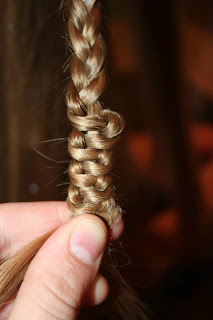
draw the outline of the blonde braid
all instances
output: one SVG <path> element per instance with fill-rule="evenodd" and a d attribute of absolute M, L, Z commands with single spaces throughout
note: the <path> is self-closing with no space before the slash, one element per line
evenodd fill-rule
<path fill-rule="evenodd" d="M 93 213 L 105 219 L 109 226 L 114 225 L 121 215 L 121 209 L 115 199 L 114 188 L 112 185 L 110 172 L 112 167 L 113 157 L 113 153 L 112 149 L 117 142 L 120 134 L 124 127 L 124 120 L 119 114 L 107 109 L 102 109 L 99 99 L 105 87 L 105 77 L 104 65 L 106 53 L 106 49 L 104 41 L 100 31 L 101 18 L 100 5 L 94 1 L 73 0 L 68 23 L 68 29 L 70 40 L 70 45 L 73 50 L 70 66 L 71 72 L 71 79 L 68 86 L 66 98 L 68 109 L 68 117 L 72 125 L 73 129 L 69 137 L 68 150 L 72 159 L 68 170 L 71 183 L 68 192 L 68 202 L 73 215 L 88 213 Z"/>
<path fill-rule="evenodd" d="M 88 213 L 93 213 L 105 219 L 107 223 L 111 226 L 120 218 L 121 210 L 114 198 L 114 191 L 111 181 L 110 171 L 112 166 L 113 154 L 112 149 L 118 140 L 118 135 L 123 129 L 124 125 L 124 121 L 121 116 L 114 112 L 107 109 L 103 110 L 98 99 L 104 90 L 105 82 L 104 64 L 106 51 L 105 45 L 102 37 L 99 32 L 101 17 L 99 4 L 95 4 L 96 0 L 77 0 L 73 0 L 73 4 L 70 9 L 70 16 L 68 26 L 70 40 L 74 53 L 73 53 L 70 66 L 71 70 L 71 79 L 68 86 L 66 98 L 68 109 L 68 116 L 71 122 L 73 129 L 70 135 L 68 147 L 72 160 L 69 167 L 69 175 L 71 182 L 68 193 L 68 200 L 71 211 L 73 215 Z M 20 286 L 30 262 L 43 244 L 55 230 L 52 231 L 32 241 L 6 260 L 0 264 L 0 308 L 17 291 Z"/>

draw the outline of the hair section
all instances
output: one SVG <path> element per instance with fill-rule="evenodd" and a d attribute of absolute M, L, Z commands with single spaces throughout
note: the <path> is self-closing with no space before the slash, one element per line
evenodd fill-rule
<path fill-rule="evenodd" d="M 106 77 L 104 67 L 106 53 L 106 49 L 104 41 L 100 31 L 101 19 L 100 4 L 94 1 L 73 0 L 68 21 L 69 45 L 73 52 L 70 65 L 71 78 L 67 90 L 66 100 L 68 108 L 67 113 L 73 129 L 69 137 L 68 149 L 72 159 L 68 170 L 71 183 L 68 192 L 68 202 L 73 215 L 88 213 L 92 213 L 101 217 L 111 226 L 119 220 L 122 211 L 115 199 L 115 193 L 110 172 L 112 168 L 113 160 L 113 149 L 119 139 L 119 135 L 124 127 L 124 120 L 119 114 L 108 109 L 103 109 L 99 100 L 100 95 L 104 92 Z"/>

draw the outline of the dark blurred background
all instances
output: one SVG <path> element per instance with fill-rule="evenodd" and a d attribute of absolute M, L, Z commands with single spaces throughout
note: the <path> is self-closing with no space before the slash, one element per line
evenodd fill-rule
<path fill-rule="evenodd" d="M 153 319 L 213 319 L 212 228 L 213 204 L 213 2 L 206 0 L 182 1 L 144 0 L 103 0 L 104 16 L 103 31 L 108 47 L 108 87 L 102 99 L 104 105 L 122 113 L 126 120 L 126 129 L 117 152 L 115 167 L 113 171 L 119 199 L 124 210 L 126 229 L 122 241 L 113 248 L 119 269 L 151 311 Z M 0 64 L 0 202 L 19 201 L 65 200 L 69 182 L 66 171 L 69 161 L 67 150 L 67 137 L 70 131 L 64 99 L 64 91 L 70 74 L 63 71 L 69 57 L 64 38 L 65 24 L 58 0 L 8 0 L 0 2 L 0 37 L 1 41 Z"/>

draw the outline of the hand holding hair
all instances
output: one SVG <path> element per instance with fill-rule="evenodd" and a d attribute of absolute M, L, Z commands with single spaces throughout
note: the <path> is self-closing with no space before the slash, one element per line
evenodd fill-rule
<path fill-rule="evenodd" d="M 100 3 L 96 0 L 63 0 L 62 2 L 67 12 L 67 27 L 68 45 L 72 52 L 70 63 L 70 80 L 68 84 L 66 93 L 67 113 L 72 129 L 68 141 L 68 149 L 71 159 L 68 171 L 70 182 L 67 201 L 72 219 L 53 233 L 54 227 L 45 229 L 42 236 L 37 232 L 33 241 L 29 242 L 13 255 L 8 257 L 0 266 L 0 308 L 20 287 L 14 308 L 9 319 L 63 319 L 75 319 L 85 296 L 89 292 L 88 302 L 95 304 L 101 302 L 107 294 L 107 281 L 97 275 L 101 257 L 108 240 L 108 232 L 116 233 L 117 223 L 121 220 L 122 210 L 118 202 L 112 182 L 111 170 L 113 165 L 114 148 L 124 127 L 124 120 L 121 115 L 109 109 L 103 107 L 99 100 L 105 88 L 106 77 L 105 72 L 105 64 L 106 48 L 104 40 L 100 32 L 101 20 Z M 136 313 L 141 313 L 141 304 L 117 271 L 113 269 L 109 278 L 111 282 L 116 283 L 118 292 L 113 301 L 117 313 L 125 319 Z M 84 232 L 84 237 L 77 229 L 77 225 L 80 221 Z M 97 295 L 97 290 L 102 290 Z M 106 221 L 107 229 L 103 221 Z M 20 223 L 16 227 L 20 228 Z"/>
<path fill-rule="evenodd" d="M 104 223 L 98 217 L 91 215 L 81 215 L 72 219 L 62 225 L 62 223 L 68 220 L 70 216 L 70 212 L 65 202 L 42 202 L 40 203 L 30 203 L 0 204 L 0 226 L 5 226 L 5 230 L 0 230 L 1 238 L 1 258 L 12 255 L 18 246 L 27 243 L 34 238 L 54 229 L 59 228 L 50 237 L 40 249 L 28 268 L 26 275 L 14 302 L 5 305 L 0 312 L 0 320 L 25 319 L 53 320 L 54 319 L 76 319 L 79 311 L 82 304 L 91 305 L 95 305 L 101 303 L 106 297 L 108 293 L 108 284 L 104 277 L 97 273 L 101 262 L 101 257 L 109 239 L 117 239 L 121 233 L 123 228 L 123 224 L 122 219 L 109 233 Z"/>
<path fill-rule="evenodd" d="M 72 52 L 70 63 L 70 79 L 67 89 L 66 97 L 67 107 L 67 114 L 71 124 L 72 130 L 69 137 L 68 148 L 71 159 L 68 171 L 70 183 L 67 200 L 70 210 L 70 217 L 83 214 L 93 214 L 100 217 L 107 223 L 109 227 L 113 227 L 121 218 L 122 210 L 117 201 L 114 188 L 112 184 L 111 170 L 113 162 L 113 149 L 119 139 L 119 135 L 124 127 L 124 119 L 118 114 L 108 109 L 103 109 L 99 99 L 105 87 L 105 74 L 104 65 L 106 53 L 106 47 L 102 36 L 100 32 L 101 18 L 100 4 L 95 0 L 63 0 L 63 4 L 67 13 L 67 26 L 68 44 Z M 7 301 L 19 287 L 31 261 L 45 241 L 47 240 L 51 233 L 47 233 L 43 237 L 39 237 L 23 248 L 15 256 L 5 260 L 0 266 L 0 308 L 5 301 Z"/>

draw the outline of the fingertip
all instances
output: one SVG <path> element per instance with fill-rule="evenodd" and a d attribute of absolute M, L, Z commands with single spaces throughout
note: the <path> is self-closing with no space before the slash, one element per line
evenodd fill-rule
<path fill-rule="evenodd" d="M 70 220 L 71 216 L 71 212 L 69 208 L 68 203 L 65 201 L 60 201 L 62 202 L 57 202 L 57 209 L 58 215 L 60 219 L 62 224 L 65 223 Z"/>
<path fill-rule="evenodd" d="M 95 279 L 86 297 L 84 305 L 87 306 L 95 306 L 100 304 L 104 302 L 106 299 L 109 293 L 109 284 L 105 277 L 100 274 L 98 274 Z"/>
<path fill-rule="evenodd" d="M 109 231 L 109 238 L 111 242 L 115 241 L 116 240 L 120 237 L 124 230 L 124 221 L 122 217 Z"/>
<path fill-rule="evenodd" d="M 11 301 L 5 304 L 0 310 L 0 320 L 8 320 L 10 314 L 13 308 L 15 301 L 13 301 L 15 300 Z"/>
<path fill-rule="evenodd" d="M 79 260 L 84 263 L 88 265 L 94 265 L 102 255 L 106 246 L 108 238 L 107 232 L 105 226 L 100 219 L 98 221 L 90 216 L 86 216 L 84 220 L 76 218 L 75 226 L 71 236 L 70 245 L 71 253 Z"/>

